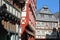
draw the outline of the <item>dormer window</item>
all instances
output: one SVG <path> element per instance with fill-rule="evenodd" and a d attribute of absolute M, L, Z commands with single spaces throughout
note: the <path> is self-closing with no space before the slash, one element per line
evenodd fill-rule
<path fill-rule="evenodd" d="M 44 11 L 47 11 L 48 7 L 46 6 L 43 7 Z"/>

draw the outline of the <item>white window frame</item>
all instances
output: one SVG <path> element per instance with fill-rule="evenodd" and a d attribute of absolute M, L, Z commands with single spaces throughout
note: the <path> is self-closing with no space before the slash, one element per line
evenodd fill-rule
<path fill-rule="evenodd" d="M 20 18 L 20 12 L 18 12 L 18 18 Z"/>
<path fill-rule="evenodd" d="M 15 9 L 13 7 L 13 15 L 15 15 Z"/>

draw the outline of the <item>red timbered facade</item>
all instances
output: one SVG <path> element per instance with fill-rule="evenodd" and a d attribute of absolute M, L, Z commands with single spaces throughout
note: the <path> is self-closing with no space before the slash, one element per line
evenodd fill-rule
<path fill-rule="evenodd" d="M 22 10 L 21 19 L 21 26 L 20 24 L 21 28 L 21 36 L 22 40 L 35 40 L 35 28 L 36 22 L 35 24 L 36 17 L 35 19 L 36 15 L 35 16 L 36 8 L 36 4 L 35 6 L 36 2 L 35 4 L 36 0 L 26 0 L 25 3 L 24 9 Z"/>

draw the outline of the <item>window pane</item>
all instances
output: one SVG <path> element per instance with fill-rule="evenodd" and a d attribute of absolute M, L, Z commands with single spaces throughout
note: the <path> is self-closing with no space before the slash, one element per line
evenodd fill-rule
<path fill-rule="evenodd" d="M 9 10 L 10 12 L 10 6 L 7 4 L 6 4 L 8 12 Z"/>
<path fill-rule="evenodd" d="M 58 27 L 58 23 L 55 23 L 55 27 Z"/>
<path fill-rule="evenodd" d="M 55 27 L 55 23 L 52 23 L 52 27 Z"/>
<path fill-rule="evenodd" d="M 10 23 L 8 22 L 7 21 L 8 31 L 10 31 Z"/>
<path fill-rule="evenodd" d="M 53 30 L 48 30 L 47 29 L 46 34 L 51 35 L 52 31 Z"/>
<path fill-rule="evenodd" d="M 11 38 L 11 40 L 15 40 L 15 35 L 12 35 Z"/>
<path fill-rule="evenodd" d="M 18 34 L 18 25 L 16 23 L 16 31 Z"/>
<path fill-rule="evenodd" d="M 36 30 L 36 35 L 40 35 L 40 30 Z"/>
<path fill-rule="evenodd" d="M 16 9 L 16 16 L 18 16 L 17 13 L 18 15 L 18 11 Z"/>
<path fill-rule="evenodd" d="M 48 26 L 48 22 L 46 22 L 46 26 Z"/>
<path fill-rule="evenodd" d="M 13 15 L 15 15 L 15 9 L 13 7 Z"/>
<path fill-rule="evenodd" d="M 50 22 L 48 22 L 48 27 L 52 27 L 52 23 Z"/>
<path fill-rule="evenodd" d="M 49 15 L 49 18 L 52 18 L 52 15 Z"/>
<path fill-rule="evenodd" d="M 18 35 L 16 35 L 16 40 L 18 40 Z"/>
<path fill-rule="evenodd" d="M 26 12 L 22 12 L 22 15 L 20 16 L 25 16 L 26 18 Z"/>
<path fill-rule="evenodd" d="M 20 18 L 20 12 L 18 12 L 18 18 Z"/>
<path fill-rule="evenodd" d="M 10 13 L 13 13 L 12 10 L 13 12 L 13 9 L 10 5 Z"/>
<path fill-rule="evenodd" d="M 46 31 L 44 30 L 40 30 L 40 35 L 46 35 Z"/>
<path fill-rule="evenodd" d="M 40 22 L 40 26 L 42 27 L 45 27 L 45 22 Z"/>
<path fill-rule="evenodd" d="M 45 16 L 42 14 L 39 15 L 43 18 Z"/>
<path fill-rule="evenodd" d="M 37 27 L 41 25 L 40 24 L 39 22 L 36 22 L 36 25 Z"/>

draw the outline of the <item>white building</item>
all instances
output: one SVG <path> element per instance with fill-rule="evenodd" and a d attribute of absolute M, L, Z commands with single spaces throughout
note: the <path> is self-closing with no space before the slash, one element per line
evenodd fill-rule
<path fill-rule="evenodd" d="M 38 40 L 39 39 L 46 39 L 47 37 L 47 34 L 50 35 L 52 36 L 48 36 L 48 38 L 57 38 L 57 33 L 55 33 L 53 32 L 53 28 L 59 29 L 58 28 L 58 19 L 55 18 L 55 17 L 50 11 L 47 6 L 43 6 L 42 9 L 41 9 L 37 12 L 36 19 L 36 32 L 35 36 L 36 34 L 35 38 Z M 56 29 L 55 31 L 57 31 Z"/>

